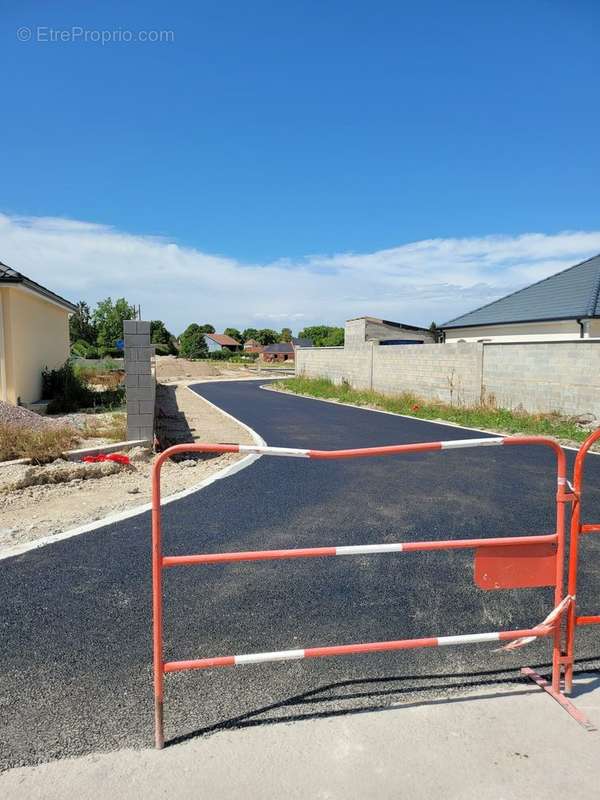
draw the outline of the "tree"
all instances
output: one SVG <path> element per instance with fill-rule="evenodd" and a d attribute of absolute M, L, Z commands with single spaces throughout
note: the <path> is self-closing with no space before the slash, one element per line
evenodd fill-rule
<path fill-rule="evenodd" d="M 291 342 L 292 338 L 292 332 L 291 328 L 286 327 L 282 329 L 279 339 L 280 342 L 287 343 Z"/>
<path fill-rule="evenodd" d="M 93 314 L 93 322 L 97 331 L 97 342 L 99 350 L 103 355 L 114 350 L 116 346 L 116 341 L 123 338 L 123 321 L 135 319 L 135 309 L 122 297 L 113 302 L 110 297 L 99 302 Z"/>
<path fill-rule="evenodd" d="M 442 337 L 442 331 L 438 327 L 435 321 L 432 321 L 429 327 L 429 331 L 433 334 L 434 338 L 434 342 L 439 342 Z"/>
<path fill-rule="evenodd" d="M 305 328 L 299 332 L 299 338 L 304 338 L 312 340 L 313 346 L 317 347 L 326 346 L 341 346 L 344 342 L 344 329 L 340 327 L 336 327 L 323 325 L 311 326 Z"/>
<path fill-rule="evenodd" d="M 173 335 L 166 327 L 163 321 L 159 320 L 152 320 L 150 324 L 151 338 L 151 343 L 155 345 L 157 355 L 177 355 L 177 350 L 176 341 Z"/>
<path fill-rule="evenodd" d="M 254 328 L 247 328 L 241 333 L 243 342 L 245 342 L 251 339 L 256 340 L 258 335 L 258 330 Z"/>
<path fill-rule="evenodd" d="M 84 301 L 79 301 L 76 306 L 76 311 L 71 315 L 69 322 L 70 340 L 72 344 L 78 341 L 83 341 L 95 346 L 97 333 L 92 320 L 92 315 L 88 304 Z"/>
<path fill-rule="evenodd" d="M 224 334 L 234 339 L 239 343 L 243 343 L 242 335 L 238 329 L 230 327 L 224 329 Z"/>
<path fill-rule="evenodd" d="M 210 324 L 206 324 L 198 326 L 201 332 L 203 333 L 207 333 L 211 334 L 215 333 L 215 327 Z"/>
<path fill-rule="evenodd" d="M 151 339 L 151 343 L 156 344 L 162 344 L 167 345 L 171 344 L 173 336 L 167 329 L 163 321 L 159 320 L 152 320 L 150 324 Z"/>
<path fill-rule="evenodd" d="M 180 356 L 193 360 L 208 357 L 208 350 L 202 327 L 195 323 L 191 323 L 181 335 L 180 340 Z"/>
<path fill-rule="evenodd" d="M 321 341 L 320 346 L 330 347 L 343 346 L 344 344 L 344 329 L 340 327 L 333 327 L 330 331 Z"/>
<path fill-rule="evenodd" d="M 272 329 L 265 328 L 258 330 L 254 338 L 263 346 L 273 344 L 278 341 L 278 335 L 276 331 Z"/>

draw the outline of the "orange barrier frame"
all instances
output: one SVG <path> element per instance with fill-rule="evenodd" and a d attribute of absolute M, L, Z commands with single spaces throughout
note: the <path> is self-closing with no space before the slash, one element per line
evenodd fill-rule
<path fill-rule="evenodd" d="M 184 444 L 170 447 L 155 458 L 152 474 L 152 564 L 154 683 L 155 705 L 155 744 L 160 750 L 164 745 L 164 677 L 166 673 L 192 669 L 202 669 L 277 660 L 342 655 L 490 641 L 509 641 L 518 645 L 542 636 L 553 636 L 552 684 L 544 687 L 575 717 L 581 716 L 561 693 L 561 671 L 571 665 L 562 649 L 562 610 L 569 606 L 569 597 L 564 595 L 565 505 L 574 501 L 566 477 L 566 460 L 564 450 L 554 439 L 534 436 L 515 436 L 433 442 L 333 451 L 221 444 Z M 556 457 L 556 524 L 554 533 L 540 535 L 388 544 L 200 554 L 185 556 L 163 556 L 161 534 L 160 477 L 162 464 L 170 457 L 185 453 L 207 453 L 248 452 L 262 455 L 296 457 L 323 460 L 383 456 L 492 445 L 538 445 L 551 448 Z M 455 549 L 470 548 L 475 549 L 475 581 L 482 589 L 523 588 L 537 586 L 554 586 L 554 610 L 541 624 L 525 630 L 497 632 L 321 647 L 267 653 L 165 662 L 163 650 L 163 598 L 162 571 L 173 567 L 217 563 L 394 552 Z M 541 685 L 544 680 L 530 670 L 524 672 Z"/>
<path fill-rule="evenodd" d="M 573 507 L 571 519 L 568 580 L 568 593 L 573 597 L 568 614 L 566 638 L 567 643 L 566 654 L 564 658 L 565 672 L 565 692 L 571 694 L 575 659 L 575 639 L 577 627 L 594 624 L 600 624 L 600 615 L 584 616 L 577 616 L 576 603 L 578 573 L 580 536 L 600 532 L 600 524 L 581 524 L 581 502 L 583 487 L 585 460 L 592 445 L 600 439 L 600 428 L 589 435 L 578 450 L 575 460 L 573 474 Z"/>

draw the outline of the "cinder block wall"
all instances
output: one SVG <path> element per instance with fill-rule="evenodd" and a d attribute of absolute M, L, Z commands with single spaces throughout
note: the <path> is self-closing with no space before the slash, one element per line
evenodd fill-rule
<path fill-rule="evenodd" d="M 141 439 L 153 442 L 154 432 L 155 398 L 156 388 L 152 365 L 155 348 L 150 342 L 150 321 L 129 320 L 123 323 L 124 329 L 126 384 L 127 418 L 127 435 L 129 440 Z"/>
<path fill-rule="evenodd" d="M 433 344 L 380 346 L 376 344 L 373 350 L 373 388 L 377 391 L 389 394 L 412 392 L 428 399 L 433 399 L 456 405 L 474 405 L 479 403 L 481 398 L 483 344 L 465 345 L 461 343 L 444 345 Z"/>
<path fill-rule="evenodd" d="M 485 344 L 483 363 L 483 391 L 488 396 L 492 396 L 498 407 L 519 408 L 532 412 L 558 412 L 569 415 L 590 413 L 600 419 L 600 340 L 581 339 L 573 341 L 557 341 L 546 343 Z"/>
<path fill-rule="evenodd" d="M 424 398 L 460 405 L 475 405 L 486 399 L 499 407 L 536 412 L 557 412 L 568 415 L 590 413 L 600 419 L 600 340 L 582 340 L 497 344 L 491 343 L 466 343 L 383 346 L 368 342 L 363 347 L 299 349 L 296 354 L 296 374 L 311 377 L 326 377 L 339 384 L 345 379 L 355 388 L 371 388 L 382 393 L 393 394 L 409 391 Z"/>

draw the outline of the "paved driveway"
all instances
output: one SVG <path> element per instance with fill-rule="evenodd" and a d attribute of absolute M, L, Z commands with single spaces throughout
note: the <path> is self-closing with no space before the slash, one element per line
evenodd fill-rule
<path fill-rule="evenodd" d="M 0 685 L 0 745 L 3 766 L 30 763 L 71 754 L 152 744 L 149 514 L 143 515 L 0 563 L 1 648 Z M 553 457 L 540 448 L 481 449 L 339 462 L 263 458 L 238 474 L 164 508 L 165 553 L 379 542 L 397 540 L 539 533 L 553 529 Z M 542 619 L 552 605 L 550 589 L 485 593 L 473 587 L 470 553 L 452 552 L 182 568 L 166 573 L 165 636 L 167 658 L 206 656 L 373 640 L 526 627 Z M 273 664 L 167 676 L 166 719 L 167 737 L 194 737 L 225 726 L 259 725 L 320 715 L 336 715 L 449 692 L 457 685 L 513 680 L 521 663 L 546 663 L 548 643 L 540 642 L 513 656 L 492 653 L 489 645 Z M 271 445 L 335 448 L 481 436 L 464 430 L 264 391 L 254 381 L 200 384 L 196 391 L 253 427 Z M 581 598 L 582 611 L 598 611 L 600 540 L 586 541 Z M 588 516 L 600 520 L 600 459 L 592 457 L 588 474 Z M 581 632 L 579 653 L 588 660 L 600 655 L 600 642 L 594 629 Z"/>

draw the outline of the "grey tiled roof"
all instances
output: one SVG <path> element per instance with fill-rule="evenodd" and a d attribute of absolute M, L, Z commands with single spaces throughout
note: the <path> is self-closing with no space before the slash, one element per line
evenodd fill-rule
<path fill-rule="evenodd" d="M 65 308 L 69 311 L 75 311 L 77 307 L 58 294 L 56 294 L 40 284 L 33 281 L 21 272 L 16 272 L 18 271 L 0 261 L 0 284 L 7 283 L 16 283 L 25 286 L 33 292 L 54 301 Z"/>
<path fill-rule="evenodd" d="M 0 281 L 11 282 L 18 281 L 22 276 L 15 270 L 0 262 Z"/>
<path fill-rule="evenodd" d="M 268 353 L 293 353 L 294 351 L 293 345 L 290 343 L 274 343 L 276 344 L 271 344 L 264 347 L 263 352 Z"/>
<path fill-rule="evenodd" d="M 600 254 L 529 286 L 445 323 L 441 328 L 452 328 L 520 322 L 600 317 Z"/>
<path fill-rule="evenodd" d="M 69 310 L 75 312 L 76 306 L 60 296 L 49 290 L 17 271 L 0 261 L 0 284 L 20 284 L 42 296 L 47 298 L 55 302 Z"/>

